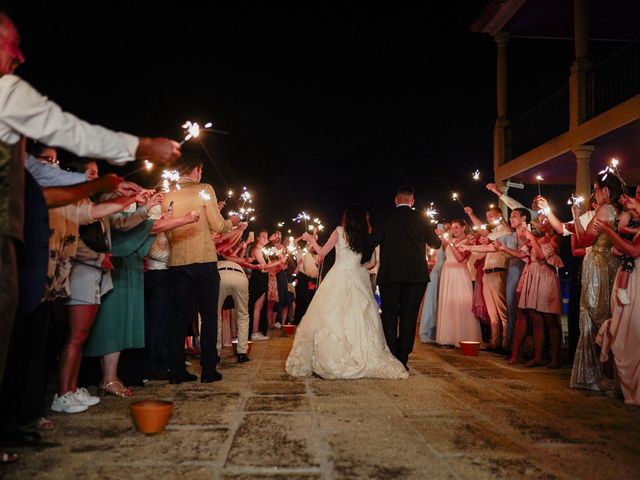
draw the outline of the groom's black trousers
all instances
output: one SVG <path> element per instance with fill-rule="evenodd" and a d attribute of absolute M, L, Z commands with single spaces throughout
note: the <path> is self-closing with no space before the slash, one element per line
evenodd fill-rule
<path fill-rule="evenodd" d="M 392 354 L 406 366 L 409 355 L 412 351 L 415 338 L 416 324 L 420 306 L 427 284 L 414 282 L 395 282 L 379 285 L 380 290 L 383 328 L 387 344 Z"/>

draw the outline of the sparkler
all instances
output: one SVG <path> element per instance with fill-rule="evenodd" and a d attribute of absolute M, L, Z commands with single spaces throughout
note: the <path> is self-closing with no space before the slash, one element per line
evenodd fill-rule
<path fill-rule="evenodd" d="M 472 174 L 472 177 L 474 181 L 479 181 L 480 179 L 480 175 L 481 175 L 479 170 L 475 170 Z"/>
<path fill-rule="evenodd" d="M 425 213 L 429 219 L 429 220 L 431 224 L 437 224 L 437 219 L 435 218 L 438 213 L 434 207 L 434 203 L 430 201 L 430 205 L 425 211 Z"/>
<path fill-rule="evenodd" d="M 265 256 L 270 257 L 276 256 L 278 253 L 278 249 L 274 246 L 272 247 L 264 247 L 262 250 L 262 252 Z"/>
<path fill-rule="evenodd" d="M 172 185 L 172 183 L 175 187 L 177 191 L 181 189 L 177 183 L 180 177 L 180 173 L 175 170 L 163 170 L 161 175 L 162 179 L 162 188 L 164 192 L 169 192 Z"/>
<path fill-rule="evenodd" d="M 199 191 L 199 195 L 202 199 L 206 201 L 211 200 L 211 195 L 208 193 L 203 189 Z"/>
<path fill-rule="evenodd" d="M 464 209 L 465 207 L 465 206 L 459 198 L 459 196 L 457 192 L 452 192 L 452 197 L 451 197 L 453 201 L 457 201 Z"/>
<path fill-rule="evenodd" d="M 148 160 L 146 158 L 143 162 L 143 166 L 140 168 L 128 173 L 128 174 L 124 175 L 123 178 L 126 178 L 131 176 L 144 170 L 149 171 L 150 171 L 154 168 L 154 164 Z"/>
<path fill-rule="evenodd" d="M 280 228 L 284 227 L 285 223 L 286 222 L 278 222 L 277 225 L 278 228 Z"/>
<path fill-rule="evenodd" d="M 300 223 L 300 221 L 304 221 L 305 226 L 305 230 L 307 230 L 308 226 L 307 225 L 307 221 L 311 219 L 311 218 L 306 212 L 302 211 L 295 218 L 291 219 L 297 223 Z"/>
<path fill-rule="evenodd" d="M 544 179 L 541 175 L 538 174 L 536 177 L 538 192 L 539 197 L 541 194 L 541 192 L 540 183 L 545 180 Z"/>
<path fill-rule="evenodd" d="M 584 200 L 585 199 L 581 196 L 577 196 L 574 194 L 573 193 L 569 199 L 568 198 L 567 204 L 570 205 L 576 205 L 579 207 Z"/>
<path fill-rule="evenodd" d="M 612 174 L 617 176 L 620 177 L 618 166 L 619 164 L 619 160 L 615 158 L 612 158 L 609 165 L 602 170 L 597 174 L 602 175 L 601 180 L 601 181 L 605 181 L 609 174 Z"/>

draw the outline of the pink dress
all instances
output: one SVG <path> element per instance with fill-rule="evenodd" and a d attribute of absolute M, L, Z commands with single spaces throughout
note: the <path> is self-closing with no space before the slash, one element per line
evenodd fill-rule
<path fill-rule="evenodd" d="M 538 258 L 534 250 L 528 245 L 523 246 L 521 250 L 529 254 L 518 288 L 520 295 L 518 307 L 522 309 L 532 309 L 544 313 L 560 314 L 562 307 L 562 297 L 559 279 L 556 269 L 563 267 L 563 263 L 556 251 L 550 244 L 540 244 L 544 258 Z"/>
<path fill-rule="evenodd" d="M 445 252 L 446 260 L 443 266 L 440 279 L 438 303 L 436 342 L 442 345 L 450 345 L 459 346 L 459 341 L 476 341 L 481 342 L 481 335 L 480 324 L 473 312 L 473 292 L 466 262 L 458 262 L 449 245 Z"/>
<path fill-rule="evenodd" d="M 612 318 L 605 321 L 598 332 L 596 342 L 602 346 L 600 358 L 602 362 L 608 361 L 609 353 L 613 354 L 620 384 L 626 404 L 640 406 L 640 271 L 640 259 L 635 259 L 634 268 L 630 275 L 627 291 L 630 301 L 629 305 L 622 305 L 617 298 L 617 292 L 618 278 L 615 282 L 616 287 L 611 297 L 611 301 L 613 309 Z"/>

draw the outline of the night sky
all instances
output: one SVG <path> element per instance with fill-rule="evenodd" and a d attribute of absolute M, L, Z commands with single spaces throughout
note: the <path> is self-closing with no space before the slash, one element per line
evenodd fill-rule
<path fill-rule="evenodd" d="M 415 6 L 390 5 L 376 7 L 360 2 L 313 3 L 309 2 L 228 2 L 190 8 L 188 2 L 173 2 L 151 11 L 127 2 L 104 2 L 75 6 L 11 2 L 4 5 L 18 26 L 27 63 L 16 72 L 65 109 L 88 121 L 135 134 L 182 139 L 181 123 L 187 119 L 201 122 L 212 121 L 217 128 L 231 132 L 228 136 L 209 134 L 202 139 L 216 162 L 215 169 L 197 142 L 188 146 L 205 160 L 204 181 L 211 182 L 219 193 L 245 185 L 256 195 L 257 223 L 273 228 L 277 220 L 289 220 L 303 209 L 322 218 L 329 228 L 336 224 L 345 205 L 358 202 L 370 209 L 373 218 L 392 205 L 396 185 L 409 182 L 416 187 L 418 207 L 432 200 L 447 219 L 463 215 L 461 207 L 450 200 L 450 191 L 459 190 L 464 201 L 480 210 L 496 198 L 470 179 L 472 170 L 481 169 L 484 183 L 492 178 L 492 131 L 495 118 L 495 46 L 490 36 L 471 33 L 468 28 L 483 10 L 486 0 L 469 0 L 462 2 L 428 2 Z M 548 42 L 521 39 L 510 42 L 510 114 L 518 115 L 565 85 L 573 56 L 573 42 Z M 154 184 L 146 174 L 135 178 L 141 183 Z M 532 71 L 531 67 L 536 61 L 544 66 Z"/>

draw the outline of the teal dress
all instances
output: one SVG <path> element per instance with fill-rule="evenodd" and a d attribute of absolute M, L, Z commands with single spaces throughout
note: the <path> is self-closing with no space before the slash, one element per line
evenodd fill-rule
<path fill-rule="evenodd" d="M 131 230 L 123 232 L 116 230 L 112 231 L 112 248 L 114 268 L 112 273 L 113 289 L 103 296 L 100 308 L 84 350 L 84 357 L 102 356 L 119 351 L 144 347 L 144 288 L 143 259 L 147 254 L 154 238 L 149 233 L 155 221 L 147 220 Z"/>

